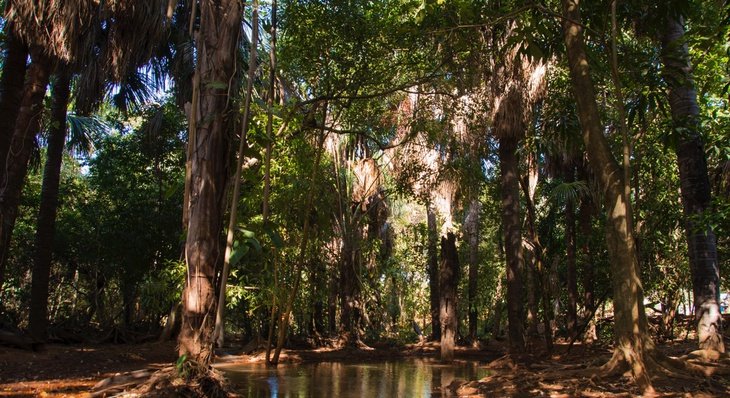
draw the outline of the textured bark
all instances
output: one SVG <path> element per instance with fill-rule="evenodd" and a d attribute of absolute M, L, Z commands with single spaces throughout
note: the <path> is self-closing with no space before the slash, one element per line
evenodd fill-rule
<path fill-rule="evenodd" d="M 0 160 L 5 161 L 7 155 L 23 96 L 23 86 L 25 78 L 28 52 L 27 47 L 13 34 L 11 24 L 6 24 L 5 32 L 7 37 L 5 42 L 6 50 L 3 61 L 2 77 L 0 77 Z M 0 254 L 0 293 L 4 282 L 7 251 L 3 250 Z M 4 173 L 6 169 L 2 168 L 0 173 Z"/>
<path fill-rule="evenodd" d="M 543 301 L 549 304 L 549 290 L 541 288 L 540 276 L 544 274 L 542 266 L 542 249 L 536 229 L 536 218 L 535 197 L 536 189 L 539 178 L 539 170 L 535 153 L 531 151 L 527 155 L 527 170 L 520 183 L 525 197 L 526 211 L 526 224 L 527 230 L 524 238 L 525 270 L 527 293 L 527 321 L 528 333 L 534 336 L 538 334 L 538 292 L 547 293 Z M 543 316 L 545 331 L 546 346 L 548 351 L 552 351 L 552 334 L 549 326 L 552 318 L 549 311 L 544 311 Z"/>
<path fill-rule="evenodd" d="M 227 84 L 234 74 L 242 14 L 238 0 L 211 0 L 200 3 L 200 31 L 197 45 L 199 82 L 199 107 L 191 109 L 190 116 L 197 120 L 190 157 L 190 183 L 188 232 L 185 245 L 186 251 L 187 275 L 183 297 L 182 326 L 178 341 L 178 353 L 206 366 L 212 358 L 213 338 L 216 305 L 215 276 L 221 249 L 220 244 L 225 186 L 227 178 L 226 161 L 229 151 L 229 102 Z"/>
<path fill-rule="evenodd" d="M 459 277 L 459 266 L 458 253 L 456 247 L 456 239 L 454 234 L 449 232 L 446 236 L 441 236 L 440 271 L 440 310 L 439 315 L 441 327 L 441 336 L 440 343 L 441 353 L 440 357 L 442 361 L 453 361 L 455 341 L 458 324 L 457 301 L 457 293 Z"/>
<path fill-rule="evenodd" d="M 4 171 L 0 176 L 0 270 L 4 270 L 13 230 L 17 216 L 19 202 L 28 168 L 28 163 L 34 147 L 34 142 L 40 129 L 43 100 L 53 67 L 51 60 L 39 53 L 34 53 L 32 62 L 29 68 L 23 91 L 23 97 L 17 114 L 12 141 L 3 167 Z"/>
<path fill-rule="evenodd" d="M 249 126 L 253 85 L 257 65 L 258 19 L 258 0 L 253 0 L 252 9 L 252 27 L 246 90 L 244 101 L 244 112 L 238 150 L 238 158 L 236 166 L 229 215 L 229 222 L 227 228 L 226 244 L 219 287 L 214 334 L 214 338 L 218 347 L 222 347 L 224 343 L 225 309 L 226 292 L 228 275 L 230 271 L 230 260 L 233 249 L 234 233 L 237 221 L 237 210 L 240 197 L 241 175 L 245 157 L 244 152 L 247 147 L 247 134 Z"/>
<path fill-rule="evenodd" d="M 440 341 L 441 337 L 441 326 L 439 314 L 440 299 L 439 282 L 439 271 L 437 245 L 438 235 L 436 217 L 434 210 L 430 205 L 427 205 L 427 222 L 428 238 L 427 246 L 429 285 L 430 309 L 432 330 L 431 341 Z"/>
<path fill-rule="evenodd" d="M 340 263 L 340 293 L 341 309 L 340 332 L 342 340 L 348 344 L 354 344 L 360 340 L 360 321 L 361 317 L 360 292 L 360 287 L 358 277 L 360 274 L 362 258 L 360 246 L 362 230 L 358 225 L 351 231 L 354 236 L 344 239 Z"/>
<path fill-rule="evenodd" d="M 6 159 L 10 144 L 14 131 L 15 122 L 17 117 L 23 95 L 23 86 L 25 78 L 28 53 L 28 49 L 18 37 L 12 32 L 12 23 L 7 23 L 5 31 L 6 36 L 5 46 L 7 49 L 4 55 L 3 61 L 2 76 L 0 79 L 0 159 Z M 4 173 L 4 169 L 0 172 Z"/>
<path fill-rule="evenodd" d="M 66 116 L 70 93 L 70 73 L 62 69 L 57 75 L 52 87 L 53 102 L 51 109 L 51 116 L 52 122 L 49 134 L 47 150 L 47 157 L 44 169 L 40 203 L 35 240 L 35 252 L 32 273 L 31 298 L 29 318 L 29 332 L 37 341 L 45 341 L 47 337 L 49 282 L 58 201 L 60 174 L 67 130 Z"/>
<path fill-rule="evenodd" d="M 568 199 L 565 205 L 565 218 L 566 228 L 565 232 L 566 246 L 566 277 L 568 297 L 567 310 L 567 328 L 569 336 L 572 339 L 577 334 L 577 306 L 578 294 L 576 264 L 576 233 L 575 204 L 572 199 Z M 565 167 L 564 174 L 565 182 L 572 182 L 575 180 L 574 175 L 574 169 L 571 163 Z"/>
<path fill-rule="evenodd" d="M 509 344 L 511 353 L 519 353 L 525 350 L 523 313 L 522 270 L 523 264 L 521 241 L 521 228 L 518 166 L 519 162 L 516 151 L 518 142 L 514 135 L 501 135 L 499 142 L 500 176 L 502 203 L 502 223 L 504 230 L 505 257 L 507 264 L 507 303 Z"/>
<path fill-rule="evenodd" d="M 477 298 L 479 255 L 479 223 L 480 203 L 477 199 L 473 199 L 470 203 L 464 226 L 468 240 L 469 248 L 468 290 L 468 316 L 469 338 L 472 343 L 476 342 L 477 334 L 477 324 L 478 320 L 477 311 Z"/>
<path fill-rule="evenodd" d="M 594 274 L 593 257 L 591 249 L 590 240 L 592 233 L 592 224 L 593 212 L 591 203 L 589 198 L 583 198 L 579 210 L 579 224 L 581 240 L 581 249 L 583 261 L 582 266 L 583 303 L 583 312 L 582 319 L 589 324 L 583 336 L 585 342 L 591 342 L 597 339 L 597 334 L 595 325 L 592 321 L 592 316 L 595 312 Z"/>
<path fill-rule="evenodd" d="M 651 378 L 647 366 L 647 357 L 653 354 L 654 346 L 649 336 L 646 316 L 643 304 L 643 291 L 640 279 L 639 265 L 632 231 L 629 230 L 631 213 L 630 203 L 625 202 L 623 173 L 611 151 L 602 129 L 594 88 L 591 77 L 583 39 L 579 0 L 563 0 L 564 19 L 563 24 L 571 81 L 582 132 L 583 140 L 593 174 L 597 177 L 603 192 L 607 216 L 606 237 L 611 266 L 615 319 L 614 323 L 616 344 L 614 356 L 628 365 L 636 382 L 644 392 L 652 392 Z"/>
<path fill-rule="evenodd" d="M 537 285 L 535 267 L 535 258 L 533 250 L 530 248 L 524 251 L 525 273 L 525 282 L 527 297 L 526 320 L 527 334 L 530 336 L 538 336 L 538 326 L 537 291 Z"/>
<path fill-rule="evenodd" d="M 664 78 L 669 89 L 669 101 L 673 122 L 678 141 L 675 147 L 679 171 L 681 194 L 685 219 L 685 225 L 693 287 L 695 314 L 700 349 L 715 350 L 721 352 L 725 351 L 722 334 L 721 315 L 719 309 L 720 279 L 715 235 L 711 227 L 701 219 L 711 210 L 711 192 L 703 141 L 700 129 L 699 110 L 687 45 L 684 41 L 684 29 L 682 17 L 671 15 L 667 19 L 663 38 L 662 59 L 664 66 Z"/>

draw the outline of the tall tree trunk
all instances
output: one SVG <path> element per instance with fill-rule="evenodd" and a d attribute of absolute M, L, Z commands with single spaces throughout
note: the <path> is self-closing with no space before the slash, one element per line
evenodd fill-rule
<path fill-rule="evenodd" d="M 329 279 L 328 283 L 329 287 L 328 292 L 328 309 L 327 313 L 328 321 L 328 333 L 330 337 L 334 336 L 337 331 L 337 305 L 338 291 L 337 287 L 338 283 L 337 273 L 334 268 L 336 266 L 329 266 L 332 268 L 328 274 Z"/>
<path fill-rule="evenodd" d="M 427 267 L 429 278 L 429 286 L 430 308 L 432 332 L 431 337 L 431 341 L 440 341 L 441 337 L 441 327 L 439 311 L 440 303 L 439 278 L 438 251 L 437 252 L 438 234 L 436 214 L 431 204 L 426 205 L 427 215 Z"/>
<path fill-rule="evenodd" d="M 58 201 L 60 174 L 67 130 L 66 116 L 70 94 L 70 73 L 64 68 L 60 68 L 52 88 L 53 101 L 51 109 L 51 117 L 52 121 L 48 140 L 47 157 L 44 169 L 40 203 L 35 240 L 35 252 L 32 275 L 31 296 L 29 319 L 29 332 L 37 341 L 45 341 L 47 337 L 49 281 Z"/>
<path fill-rule="evenodd" d="M 628 364 L 634 378 L 643 392 L 653 392 L 647 361 L 654 351 L 654 346 L 649 336 L 646 316 L 643 304 L 643 290 L 640 278 L 639 265 L 633 235 L 630 229 L 631 206 L 625 201 L 623 173 L 614 156 L 602 131 L 597 103 L 584 46 L 579 0 L 563 0 L 564 24 L 564 35 L 568 57 L 571 80 L 584 142 L 593 173 L 598 179 L 603 191 L 607 215 L 606 238 L 610 256 L 615 314 L 615 333 L 616 345 L 613 359 L 608 365 L 612 368 L 621 363 Z"/>
<path fill-rule="evenodd" d="M 252 27 L 250 48 L 249 65 L 244 103 L 244 111 L 242 127 L 239 141 L 238 156 L 234 178 L 234 185 L 232 195 L 227 229 L 226 244 L 218 296 L 214 333 L 214 339 L 218 347 L 222 347 L 224 343 L 225 327 L 225 320 L 224 315 L 228 274 L 230 270 L 230 259 L 232 254 L 234 239 L 234 233 L 237 217 L 238 202 L 240 198 L 241 176 L 245 156 L 244 152 L 247 146 L 247 134 L 250 120 L 253 83 L 257 66 L 258 18 L 258 0 L 253 0 L 252 9 Z"/>
<path fill-rule="evenodd" d="M 505 257 L 507 264 L 507 297 L 508 329 L 510 352 L 515 353 L 523 352 L 525 348 L 523 313 L 522 270 L 523 264 L 521 241 L 521 231 L 518 162 L 517 152 L 518 140 L 514 135 L 502 134 L 499 140 L 499 156 L 500 162 L 502 205 L 502 222 L 504 230 Z"/>
<path fill-rule="evenodd" d="M 343 237 L 343 245 L 340 263 L 340 293 L 341 309 L 340 332 L 341 338 L 344 343 L 353 345 L 360 341 L 360 322 L 361 318 L 360 289 L 360 285 L 359 276 L 361 272 L 362 259 L 362 255 L 360 247 L 362 239 L 362 227 L 351 221 L 350 229 L 347 235 Z"/>
<path fill-rule="evenodd" d="M 575 208 L 575 201 L 569 197 L 565 205 L 565 220 L 566 226 L 565 230 L 566 246 L 566 277 L 568 297 L 567 310 L 567 329 L 570 339 L 574 338 L 577 332 L 577 306 L 578 294 L 576 264 L 576 231 Z M 572 162 L 568 162 L 565 167 L 564 172 L 564 177 L 567 182 L 572 183 L 575 179 L 574 168 Z"/>
<path fill-rule="evenodd" d="M 480 203 L 478 199 L 472 199 L 469 206 L 468 214 L 466 218 L 465 225 L 469 246 L 468 294 L 468 301 L 469 307 L 468 311 L 469 333 L 469 338 L 473 345 L 476 341 L 477 333 L 477 298 L 479 255 L 479 223 Z"/>
<path fill-rule="evenodd" d="M 455 235 L 450 232 L 445 236 L 441 236 L 440 271 L 440 311 L 441 337 L 440 341 L 441 355 L 440 357 L 442 361 L 452 361 L 454 356 L 455 340 L 457 332 L 458 323 L 457 302 L 457 293 L 460 269 Z"/>
<path fill-rule="evenodd" d="M 186 251 L 187 275 L 183 297 L 182 326 L 178 340 L 178 353 L 206 366 L 213 356 L 213 334 L 216 305 L 215 281 L 217 260 L 220 256 L 220 236 L 222 225 L 225 186 L 227 178 L 226 162 L 229 146 L 229 88 L 220 84 L 229 82 L 236 72 L 235 67 L 241 24 L 240 2 L 232 0 L 212 0 L 200 2 L 200 30 L 197 44 L 199 85 L 199 106 L 190 110 L 190 117 L 197 121 L 194 135 L 190 138 L 193 142 L 191 154 L 188 231 L 185 246 Z"/>
<path fill-rule="evenodd" d="M 527 335 L 531 337 L 538 335 L 538 327 L 537 290 L 536 271 L 535 273 L 536 265 L 533 247 L 525 247 L 524 255 L 525 271 L 525 278 L 527 306 L 526 311 L 526 321 Z"/>
<path fill-rule="evenodd" d="M 700 349 L 714 350 L 721 352 L 725 351 L 722 334 L 721 316 L 719 308 L 720 280 L 716 241 L 715 235 L 710 225 L 703 221 L 704 216 L 711 210 L 711 192 L 707 168 L 707 162 L 700 128 L 699 111 L 688 49 L 684 37 L 683 17 L 675 15 L 668 15 L 662 43 L 662 61 L 664 65 L 664 77 L 669 89 L 669 100 L 675 133 L 678 137 L 678 142 L 675 148 L 679 170 L 681 194 L 685 219 L 685 224 L 693 286 L 695 314 Z"/>
<path fill-rule="evenodd" d="M 0 161 L 4 161 L 7 157 L 10 144 L 15 128 L 16 121 L 23 97 L 23 86 L 25 79 L 28 49 L 12 31 L 12 24 L 6 24 L 6 40 L 5 44 L 7 49 L 3 61 L 2 76 L 0 80 Z M 6 246 L 2 246 L 0 253 L 0 293 L 4 284 L 5 268 L 7 253 Z M 0 173 L 4 173 L 6 169 L 2 168 Z M 3 301 L 0 298 L 0 307 Z"/>
<path fill-rule="evenodd" d="M 40 129 L 43 100 L 53 67 L 53 61 L 39 53 L 34 53 L 27 75 L 23 91 L 23 96 L 14 127 L 14 131 L 7 156 L 3 164 L 4 173 L 0 173 L 0 270 L 4 270 L 10 245 L 12 234 L 17 216 L 19 202 L 28 168 L 28 163 L 34 147 L 34 141 Z"/>
<path fill-rule="evenodd" d="M 594 276 L 594 265 L 590 242 L 592 233 L 592 221 L 593 215 L 591 203 L 589 198 L 582 198 L 579 210 L 579 224 L 582 241 L 580 245 L 583 259 L 582 267 L 583 301 L 583 314 L 584 322 L 590 323 L 583 337 L 585 342 L 591 342 L 597 339 L 596 329 L 592 317 L 595 309 Z"/>
<path fill-rule="evenodd" d="M 5 44 L 6 49 L 3 60 L 2 76 L 0 79 L 0 159 L 6 159 L 12 137 L 14 133 L 14 127 L 23 96 L 23 86 L 25 79 L 28 52 L 28 48 L 14 33 L 12 27 L 12 23 L 7 23 L 5 30 L 6 39 Z M 5 173 L 4 169 L 0 173 Z"/>
<path fill-rule="evenodd" d="M 539 171 L 537 161 L 537 156 L 534 151 L 530 151 L 527 155 L 527 171 L 520 182 L 525 198 L 527 234 L 523 239 L 523 247 L 526 258 L 525 261 L 525 270 L 527 293 L 527 320 L 528 334 L 534 336 L 538 335 L 538 311 L 537 304 L 539 288 L 539 277 L 542 273 L 541 260 L 542 255 L 539 240 L 536 229 L 536 218 L 535 197 L 536 189 L 539 178 Z M 546 326 L 546 340 L 549 352 L 552 346 L 552 336 Z M 547 315 L 551 312 L 544 312 L 545 326 L 549 325 L 550 320 Z"/>

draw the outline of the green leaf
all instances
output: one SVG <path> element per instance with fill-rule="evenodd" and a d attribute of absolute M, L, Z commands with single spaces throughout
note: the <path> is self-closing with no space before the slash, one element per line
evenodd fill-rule
<path fill-rule="evenodd" d="M 229 260 L 229 264 L 232 266 L 236 266 L 249 251 L 249 246 L 245 244 L 240 244 L 238 241 L 234 242 L 234 247 L 230 256 Z"/>

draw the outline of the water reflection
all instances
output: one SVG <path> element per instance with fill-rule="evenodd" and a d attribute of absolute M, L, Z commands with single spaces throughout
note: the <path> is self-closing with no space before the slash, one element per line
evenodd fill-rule
<path fill-rule="evenodd" d="M 487 371 L 474 362 L 459 362 L 449 365 L 444 365 L 432 360 L 424 359 L 363 363 L 352 363 L 330 362 L 280 365 L 277 369 L 270 369 L 261 364 L 251 365 L 228 365 L 220 367 L 239 393 L 246 397 L 259 398 L 293 398 L 316 397 L 320 398 L 351 397 L 432 397 L 439 396 L 439 390 L 448 386 L 456 379 L 469 380 L 479 379 L 487 375 Z"/>

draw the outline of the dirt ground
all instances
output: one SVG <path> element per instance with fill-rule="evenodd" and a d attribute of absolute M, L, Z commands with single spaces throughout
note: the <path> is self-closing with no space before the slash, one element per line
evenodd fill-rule
<path fill-rule="evenodd" d="M 574 370 L 606 363 L 611 353 L 606 348 L 575 345 L 567 354 L 567 346 L 557 344 L 552 355 L 546 355 L 536 343 L 531 354 L 520 358 L 510 358 L 503 355 L 505 348 L 503 343 L 491 342 L 481 347 L 458 347 L 455 358 L 481 361 L 489 370 L 489 375 L 477 383 L 465 381 L 456 384 L 448 391 L 436 391 L 442 395 L 512 397 L 630 397 L 638 395 L 638 391 L 627 376 L 619 376 L 609 379 L 603 379 L 573 376 Z M 85 397 L 95 383 L 116 374 L 142 369 L 169 366 L 175 359 L 174 342 L 131 345 L 49 345 L 40 353 L 0 346 L 0 397 Z M 371 350 L 300 349 L 284 351 L 282 361 L 296 362 L 305 361 L 351 361 L 374 360 L 419 356 L 437 356 L 438 344 L 426 343 L 402 347 L 378 346 Z M 656 381 L 657 397 L 730 397 L 730 378 L 715 376 L 707 379 L 690 381 L 681 379 L 660 378 Z M 238 348 L 229 348 L 217 360 L 221 362 L 259 362 L 264 360 L 264 353 L 259 351 L 243 356 Z M 678 341 L 661 346 L 668 355 L 678 356 L 691 351 L 695 342 Z"/>
<path fill-rule="evenodd" d="M 141 369 L 167 366 L 176 359 L 176 355 L 174 342 L 167 343 L 151 343 L 135 345 L 47 345 L 43 351 L 35 352 L 0 346 L 0 397 L 77 397 L 86 396 L 91 387 L 99 381 L 115 374 Z"/>

